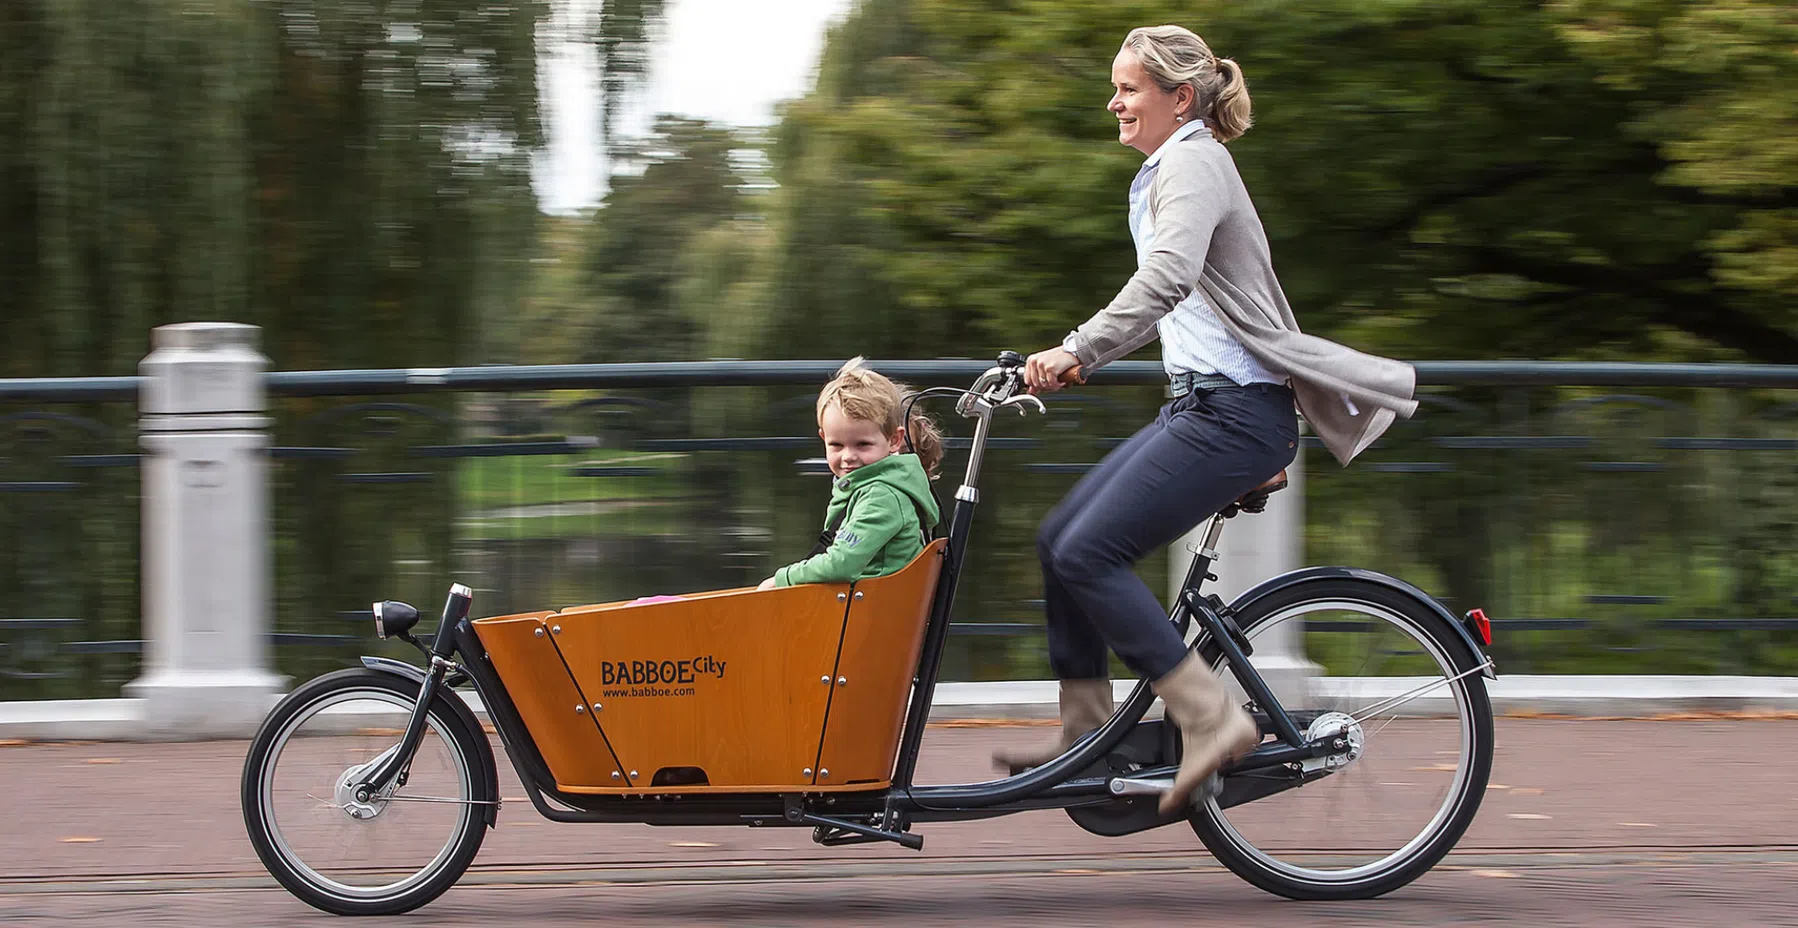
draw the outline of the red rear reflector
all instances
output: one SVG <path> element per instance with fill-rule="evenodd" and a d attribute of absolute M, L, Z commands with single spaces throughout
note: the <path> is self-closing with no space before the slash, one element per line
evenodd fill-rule
<path fill-rule="evenodd" d="M 1471 630 L 1475 632 L 1482 644 L 1489 647 L 1492 643 L 1491 624 L 1483 609 L 1476 608 L 1469 611 L 1466 615 L 1466 622 Z"/>

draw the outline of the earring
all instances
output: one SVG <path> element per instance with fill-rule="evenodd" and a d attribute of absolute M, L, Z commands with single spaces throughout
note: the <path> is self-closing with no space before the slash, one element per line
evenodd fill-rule
<path fill-rule="evenodd" d="M 1183 115 L 1176 115 L 1176 122 L 1179 123 L 1183 122 L 1185 118 Z"/>

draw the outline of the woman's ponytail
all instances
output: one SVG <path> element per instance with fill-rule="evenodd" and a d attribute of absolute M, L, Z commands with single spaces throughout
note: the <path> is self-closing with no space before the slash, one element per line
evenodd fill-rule
<path fill-rule="evenodd" d="M 1226 142 L 1242 136 L 1252 124 L 1252 111 L 1249 93 L 1241 66 L 1232 59 L 1221 58 L 1216 60 L 1217 86 L 1212 112 L 1206 118 L 1207 125 L 1220 141 Z"/>

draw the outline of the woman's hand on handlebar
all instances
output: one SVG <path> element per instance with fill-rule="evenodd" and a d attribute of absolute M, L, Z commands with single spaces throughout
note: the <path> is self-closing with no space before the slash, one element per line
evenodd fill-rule
<path fill-rule="evenodd" d="M 1033 354 L 1026 361 L 1024 369 L 1024 381 L 1031 393 L 1052 392 L 1058 391 L 1066 383 L 1084 381 L 1078 359 L 1064 348 L 1058 347 Z"/>

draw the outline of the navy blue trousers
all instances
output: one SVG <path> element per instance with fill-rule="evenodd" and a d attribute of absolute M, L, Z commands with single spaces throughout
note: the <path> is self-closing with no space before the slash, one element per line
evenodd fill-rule
<path fill-rule="evenodd" d="M 1292 391 L 1285 385 L 1256 384 L 1190 392 L 1164 406 L 1153 421 L 1103 459 L 1051 511 L 1040 526 L 1037 545 L 1045 585 L 1046 617 L 1051 668 L 1060 680 L 1109 677 L 1107 649 L 1114 650 L 1132 671 L 1156 679 L 1171 671 L 1185 657 L 1186 647 L 1157 597 L 1135 573 L 1133 564 L 1170 543 L 1291 463 L 1297 454 L 1297 419 Z"/>

